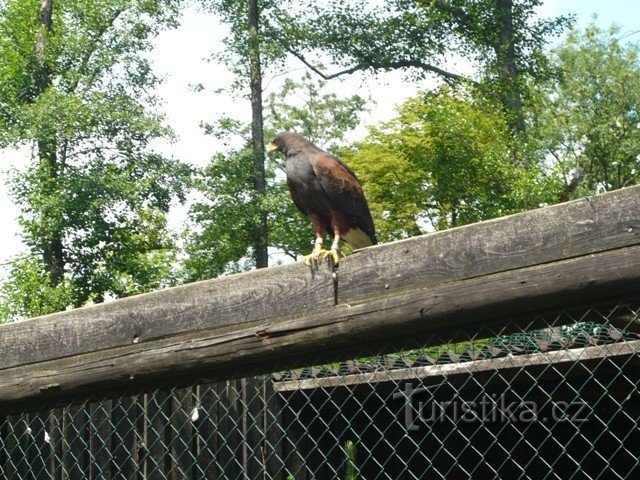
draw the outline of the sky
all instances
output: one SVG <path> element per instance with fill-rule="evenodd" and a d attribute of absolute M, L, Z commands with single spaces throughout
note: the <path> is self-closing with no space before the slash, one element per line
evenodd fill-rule
<path fill-rule="evenodd" d="M 156 72 L 164 76 L 166 80 L 157 93 L 164 100 L 163 109 L 168 123 L 179 136 L 174 144 L 159 144 L 155 147 L 164 153 L 192 164 L 202 166 L 206 164 L 216 149 L 216 145 L 198 128 L 201 121 L 211 122 L 223 115 L 245 120 L 250 119 L 250 108 L 248 102 L 227 95 L 215 96 L 210 91 L 230 85 L 232 79 L 231 74 L 218 64 L 206 60 L 218 46 L 225 29 L 217 23 L 214 17 L 195 10 L 187 10 L 178 29 L 161 33 L 155 43 L 155 49 L 150 55 Z M 597 15 L 596 23 L 605 29 L 614 23 L 621 27 L 621 35 L 640 43 L 640 0 L 546 0 L 540 10 L 540 16 L 548 17 L 575 13 L 578 28 L 583 28 L 593 21 L 593 14 Z M 395 106 L 416 92 L 417 88 L 428 88 L 432 79 L 420 85 L 406 81 L 400 72 L 393 72 L 367 79 L 357 75 L 342 82 L 331 82 L 329 87 L 344 95 L 355 93 L 371 97 L 375 102 L 365 120 L 372 124 L 392 117 Z M 6 272 L 11 258 L 25 250 L 19 239 L 18 210 L 9 197 L 8 189 L 3 180 L 8 178 L 10 169 L 23 167 L 31 154 L 27 148 L 19 151 L 0 151 L 0 255 L 0 280 Z M 185 219 L 188 207 L 176 205 L 170 213 L 170 225 L 175 229 L 180 229 Z M 267 94 L 280 86 L 282 78 L 271 78 L 267 76 L 264 80 Z M 195 92 L 190 85 L 202 82 L 208 89 L 204 92 Z M 290 75 L 301 75 L 303 71 L 296 69 Z M 364 129 L 360 129 L 357 134 L 363 134 Z"/>

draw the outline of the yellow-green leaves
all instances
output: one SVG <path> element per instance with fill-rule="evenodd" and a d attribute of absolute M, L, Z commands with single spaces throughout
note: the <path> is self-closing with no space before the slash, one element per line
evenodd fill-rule
<path fill-rule="evenodd" d="M 539 172 L 517 167 L 512 160 L 512 140 L 503 111 L 488 104 L 472 100 L 463 94 L 443 89 L 434 93 L 422 93 L 401 105 L 395 118 L 379 127 L 371 128 L 368 136 L 353 149 L 342 154 L 359 175 L 363 183 L 382 241 L 406 237 L 436 229 L 441 229 L 482 220 L 537 206 L 537 188 L 532 188 L 539 180 Z"/>

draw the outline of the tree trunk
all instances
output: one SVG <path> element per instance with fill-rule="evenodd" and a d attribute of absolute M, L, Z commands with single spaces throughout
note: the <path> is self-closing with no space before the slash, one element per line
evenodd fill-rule
<path fill-rule="evenodd" d="M 423 3 L 436 9 L 449 18 L 453 29 L 462 33 L 463 37 L 469 37 L 471 44 L 475 44 L 481 49 L 489 46 L 495 55 L 495 63 L 498 79 L 498 91 L 497 98 L 503 106 L 508 114 L 509 127 L 516 134 L 525 131 L 525 124 L 522 109 L 522 94 L 517 63 L 516 38 L 514 23 L 513 0 L 489 0 L 485 2 L 486 8 L 491 10 L 490 20 L 484 17 L 480 18 L 477 13 L 470 13 L 464 4 L 469 2 L 444 0 L 432 0 Z M 484 26 L 477 32 L 479 21 Z"/>
<path fill-rule="evenodd" d="M 38 15 L 38 27 L 35 49 L 34 82 L 34 99 L 46 91 L 52 84 L 51 72 L 47 57 L 47 49 L 48 37 L 52 30 L 53 0 L 41 0 Z M 59 226 L 59 219 L 50 217 L 57 214 L 54 209 L 45 207 L 42 212 L 43 221 L 52 227 L 48 229 L 46 237 L 41 239 L 42 243 L 42 257 L 53 287 L 57 286 L 62 279 L 64 271 L 64 260 L 61 230 Z M 55 134 L 55 126 L 48 126 L 41 129 L 36 144 L 40 166 L 39 173 L 42 177 L 41 185 L 43 197 L 55 198 L 55 193 L 59 167 L 57 157 L 57 142 Z"/>
<path fill-rule="evenodd" d="M 513 0 L 498 0 L 497 5 L 496 19 L 498 32 L 497 41 L 493 46 L 496 56 L 498 76 L 501 90 L 501 101 L 509 115 L 509 124 L 514 134 L 524 132 L 525 124 L 522 109 L 522 93 L 520 88 L 518 70 L 516 61 L 515 36 L 513 21 Z"/>
<path fill-rule="evenodd" d="M 46 60 L 46 52 L 48 37 L 52 29 L 53 0 L 41 0 L 38 16 L 38 20 L 39 26 L 37 34 L 35 50 L 35 63 L 34 76 L 36 91 L 36 97 L 40 94 L 44 92 L 47 87 L 51 84 L 51 73 Z"/>
<path fill-rule="evenodd" d="M 259 18 L 260 13 L 258 4 L 258 0 L 247 0 L 248 14 L 249 44 L 250 78 L 252 117 L 252 123 L 251 127 L 254 171 L 254 188 L 260 200 L 266 192 L 265 167 L 265 158 L 263 124 L 262 107 L 262 79 L 260 59 Z M 260 205 L 258 225 L 256 225 L 254 246 L 256 268 L 263 268 L 268 266 L 268 237 L 267 216 L 264 210 Z"/>
<path fill-rule="evenodd" d="M 56 197 L 59 165 L 57 160 L 56 149 L 57 144 L 55 139 L 47 138 L 37 140 L 37 146 L 40 162 L 39 175 L 43 176 L 40 184 L 42 196 L 47 199 L 46 204 L 42 209 L 41 213 L 44 222 L 51 226 L 45 230 L 47 235 L 41 239 L 42 256 L 45 268 L 49 275 L 51 286 L 56 287 L 63 278 L 64 270 L 64 257 L 62 237 L 62 230 L 60 226 L 60 218 L 54 218 L 60 215 L 56 208 L 49 205 L 57 203 Z"/>

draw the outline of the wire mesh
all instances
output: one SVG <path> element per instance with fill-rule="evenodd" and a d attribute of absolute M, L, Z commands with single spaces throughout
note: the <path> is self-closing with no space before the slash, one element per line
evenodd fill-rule
<path fill-rule="evenodd" d="M 191 385 L 158 385 L 150 390 L 10 409 L 0 412 L 0 478 L 8 480 L 27 479 L 441 479 L 475 478 L 544 479 L 611 479 L 640 478 L 640 311 L 637 300 L 624 300 L 604 305 L 542 313 L 524 324 L 520 321 L 495 329 L 490 326 L 432 335 L 417 349 L 413 338 L 403 350 L 364 351 L 358 358 L 295 368 L 247 378 L 234 378 L 234 371 L 223 381 L 194 380 Z"/>

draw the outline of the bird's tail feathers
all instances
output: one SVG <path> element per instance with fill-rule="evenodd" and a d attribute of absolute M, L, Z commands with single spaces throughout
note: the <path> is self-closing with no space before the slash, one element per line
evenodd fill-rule
<path fill-rule="evenodd" d="M 375 236 L 372 238 L 367 234 L 363 231 L 356 227 L 351 229 L 342 235 L 343 238 L 354 250 L 371 246 L 377 244 Z"/>

